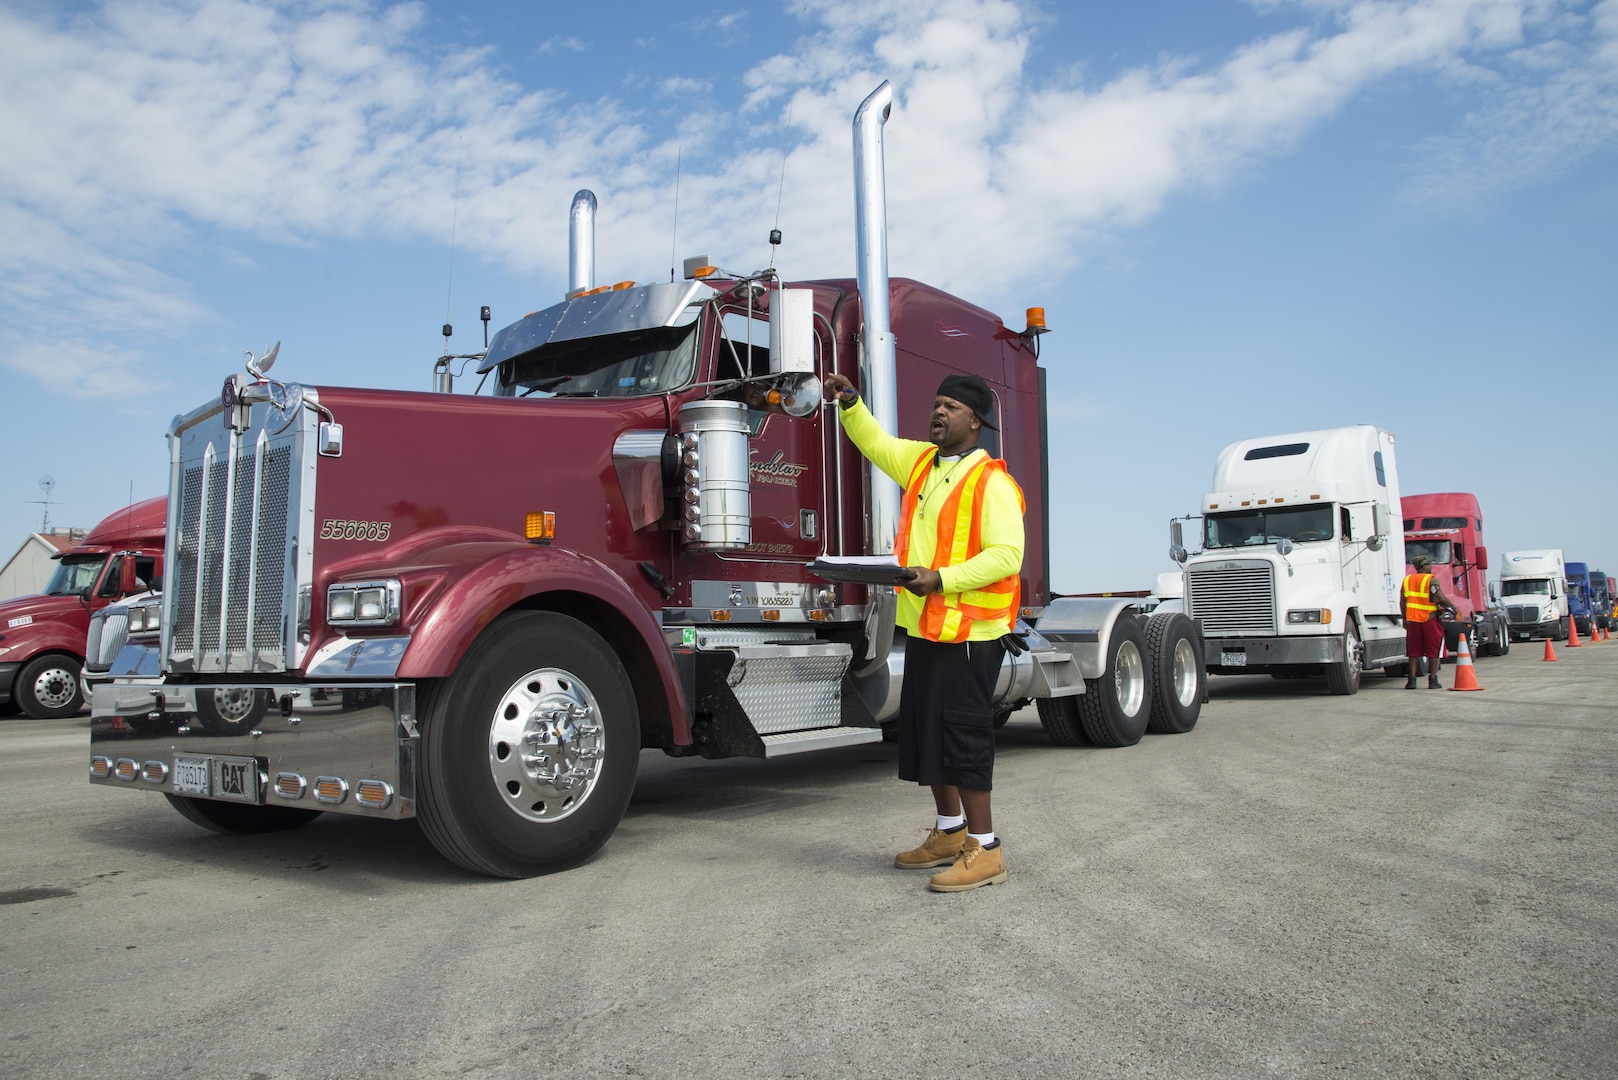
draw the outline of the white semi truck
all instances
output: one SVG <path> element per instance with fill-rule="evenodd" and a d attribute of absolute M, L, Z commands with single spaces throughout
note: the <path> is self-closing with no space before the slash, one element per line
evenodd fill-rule
<path fill-rule="evenodd" d="M 1202 628 L 1207 671 L 1214 674 L 1269 673 L 1281 678 L 1323 675 L 1332 694 L 1355 694 L 1364 669 L 1403 664 L 1405 653 L 1398 594 L 1405 566 L 1394 436 L 1369 424 L 1245 440 L 1226 447 L 1217 460 L 1211 490 L 1201 502 L 1202 551 L 1188 556 L 1178 519 L 1171 524 L 1173 558 L 1183 563 L 1185 610 Z"/>
<path fill-rule="evenodd" d="M 1509 630 L 1513 639 L 1525 641 L 1537 638 L 1564 640 L 1568 637 L 1568 588 L 1563 549 L 1539 549 L 1505 553 L 1502 559 L 1500 583 L 1503 603 L 1506 607 Z"/>

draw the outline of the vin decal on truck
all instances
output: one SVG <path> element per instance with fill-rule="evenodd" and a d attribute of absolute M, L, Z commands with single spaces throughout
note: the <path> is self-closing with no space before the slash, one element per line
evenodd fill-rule
<path fill-rule="evenodd" d="M 392 522 L 363 521 L 336 519 L 324 519 L 318 534 L 319 539 L 352 540 L 382 542 L 389 539 Z"/>

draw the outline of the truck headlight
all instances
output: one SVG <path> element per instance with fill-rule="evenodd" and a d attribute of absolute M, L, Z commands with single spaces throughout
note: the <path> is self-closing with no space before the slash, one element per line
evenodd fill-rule
<path fill-rule="evenodd" d="M 390 626 L 397 623 L 400 615 L 402 587 L 397 578 L 388 580 L 338 584 L 329 587 L 327 597 L 327 623 L 339 626 Z"/>
<path fill-rule="evenodd" d="M 1296 610 L 1289 610 L 1286 615 L 1287 624 L 1330 624 L 1332 617 L 1331 609 L 1300 609 Z"/>
<path fill-rule="evenodd" d="M 130 636 L 138 634 L 155 633 L 161 629 L 161 602 L 131 605 L 127 610 L 127 631 Z"/>

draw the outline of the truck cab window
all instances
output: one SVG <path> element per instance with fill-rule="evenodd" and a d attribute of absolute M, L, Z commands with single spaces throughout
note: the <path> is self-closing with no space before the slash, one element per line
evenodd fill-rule
<path fill-rule="evenodd" d="M 1340 508 L 1340 518 L 1341 536 L 1344 541 L 1351 541 L 1353 538 L 1351 515 L 1348 507 L 1344 506 Z"/>
<path fill-rule="evenodd" d="M 77 594 L 94 585 L 106 556 L 97 556 L 88 559 L 62 560 L 45 586 L 44 594 L 60 596 Z"/>
<path fill-rule="evenodd" d="M 120 586 L 122 573 L 123 559 L 119 558 L 111 560 L 102 579 L 100 587 L 97 592 L 98 597 L 114 599 L 120 595 Z"/>
<path fill-rule="evenodd" d="M 1447 565 L 1452 562 L 1452 542 L 1447 540 L 1406 540 L 1406 563 L 1418 556 L 1426 556 L 1434 566 Z"/>
<path fill-rule="evenodd" d="M 1205 519 L 1205 548 L 1225 548 L 1269 545 L 1284 537 L 1297 543 L 1327 540 L 1333 537 L 1333 514 L 1331 505 L 1257 509 L 1208 515 Z"/>
<path fill-rule="evenodd" d="M 500 396 L 564 398 L 653 396 L 680 389 L 694 380 L 696 359 L 696 324 L 640 330 L 611 336 L 570 340 L 541 347 L 499 364 L 495 394 Z"/>

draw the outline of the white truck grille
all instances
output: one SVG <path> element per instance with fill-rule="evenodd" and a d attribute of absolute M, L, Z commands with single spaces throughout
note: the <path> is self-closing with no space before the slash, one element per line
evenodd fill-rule
<path fill-rule="evenodd" d="M 1517 624 L 1536 623 L 1540 622 L 1540 609 L 1538 605 L 1512 605 L 1507 607 L 1508 622 Z"/>
<path fill-rule="evenodd" d="M 1277 634 L 1273 566 L 1266 562 L 1237 562 L 1194 568 L 1188 572 L 1188 614 L 1199 621 L 1204 634 L 1210 636 L 1229 634 Z"/>

